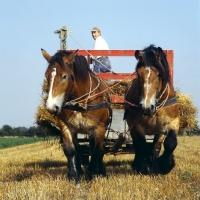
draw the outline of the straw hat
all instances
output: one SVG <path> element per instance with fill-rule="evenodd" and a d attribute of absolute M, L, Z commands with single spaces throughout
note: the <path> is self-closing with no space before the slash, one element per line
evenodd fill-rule
<path fill-rule="evenodd" d="M 96 31 L 98 31 L 101 35 L 101 31 L 98 27 L 94 27 L 91 31 L 91 32 Z"/>

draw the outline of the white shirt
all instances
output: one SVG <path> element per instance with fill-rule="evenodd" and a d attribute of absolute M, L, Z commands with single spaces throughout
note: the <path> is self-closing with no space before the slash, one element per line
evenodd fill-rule
<path fill-rule="evenodd" d="M 94 50 L 109 50 L 109 48 L 107 42 L 100 36 L 96 38 L 94 46 Z M 100 57 L 102 56 L 98 56 L 96 57 Z"/>

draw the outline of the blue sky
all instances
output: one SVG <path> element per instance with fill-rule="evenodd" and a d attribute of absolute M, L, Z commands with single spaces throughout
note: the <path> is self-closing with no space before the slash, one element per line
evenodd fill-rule
<path fill-rule="evenodd" d="M 53 32 L 65 25 L 72 31 L 72 35 L 79 44 L 78 44 L 69 36 L 68 41 L 69 49 L 81 49 L 80 44 L 86 49 L 92 49 L 94 44 L 90 31 L 95 26 L 101 27 L 102 35 L 106 40 L 109 45 L 110 49 L 142 49 L 152 44 L 159 46 L 166 50 L 170 49 L 174 50 L 175 59 L 174 62 L 174 86 L 179 88 L 181 93 L 192 95 L 196 107 L 200 110 L 200 4 L 199 0 L 123 0 L 98 0 L 94 1 L 88 0 L 81 1 L 75 0 L 72 1 L 66 0 L 55 1 L 51 0 L 22 0 L 18 1 L 10 0 L 5 1 L 0 0 L 0 91 L 0 127 L 7 124 L 13 127 L 24 126 L 29 127 L 34 125 L 35 115 L 37 108 L 41 101 L 41 85 L 43 81 L 47 63 L 42 56 L 40 49 L 43 48 L 52 55 L 60 48 L 58 35 Z M 133 72 L 135 67 L 135 58 L 121 57 L 112 57 L 111 59 L 113 72 Z"/>

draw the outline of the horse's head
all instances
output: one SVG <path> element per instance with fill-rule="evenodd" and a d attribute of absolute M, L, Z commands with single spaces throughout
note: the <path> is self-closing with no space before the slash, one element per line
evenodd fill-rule
<path fill-rule="evenodd" d="M 145 49 L 141 52 L 138 49 L 135 53 L 135 56 L 138 61 L 136 68 L 137 76 L 138 74 L 139 95 L 140 97 L 139 102 L 139 106 L 141 109 L 144 115 L 148 115 L 150 116 L 154 114 L 156 110 L 157 96 L 163 86 L 163 84 L 168 82 L 170 78 L 168 71 L 168 65 L 165 66 L 165 62 L 168 63 L 165 59 L 165 55 L 163 51 L 160 47 L 157 48 L 152 45 L 151 46 Z"/>
<path fill-rule="evenodd" d="M 67 95 L 69 95 L 71 91 L 72 92 L 74 85 L 74 71 L 73 64 L 77 51 L 73 53 L 68 54 L 60 52 L 55 54 L 54 56 L 50 56 L 45 50 L 41 49 L 43 57 L 48 61 L 49 65 L 45 73 L 45 76 L 47 80 L 48 86 L 48 98 L 46 104 L 47 111 L 53 114 L 57 114 L 61 111 L 63 103 L 65 100 Z"/>

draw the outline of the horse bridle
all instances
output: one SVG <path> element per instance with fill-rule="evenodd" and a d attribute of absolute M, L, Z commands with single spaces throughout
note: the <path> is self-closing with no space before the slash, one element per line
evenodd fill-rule
<path fill-rule="evenodd" d="M 69 73 L 68 78 L 68 89 L 70 85 L 70 80 L 71 78 L 73 83 L 71 84 L 73 84 L 72 87 L 71 91 L 67 90 L 65 97 L 65 101 L 66 101 L 73 95 L 74 87 L 74 86 L 76 83 L 75 77 L 70 67 L 68 66 L 70 65 L 66 65 L 67 71 L 68 75 Z"/>
<path fill-rule="evenodd" d="M 71 68 L 67 66 L 67 67 L 69 71 L 68 71 L 73 81 L 73 89 L 69 92 L 68 90 L 67 92 L 63 106 L 64 107 L 68 106 L 72 106 L 76 105 L 79 100 L 85 97 L 87 98 L 85 100 L 87 104 L 87 102 L 90 97 L 90 96 L 93 92 L 99 88 L 100 84 L 100 80 L 101 79 L 97 78 L 98 83 L 97 81 L 97 86 L 92 90 L 91 76 L 89 73 L 90 81 L 90 91 L 79 97 L 78 97 L 75 99 L 70 100 L 70 96 L 74 95 L 73 94 L 74 88 L 74 86 L 76 83 L 75 77 L 71 69 L 69 69 Z M 68 86 L 69 84 L 69 78 L 68 80 Z"/>
<path fill-rule="evenodd" d="M 159 111 L 161 108 L 172 105 L 176 103 L 177 103 L 177 99 L 176 96 L 173 97 L 169 99 L 169 95 L 170 91 L 169 83 L 166 83 L 166 85 L 164 89 L 160 95 L 160 96 L 156 98 L 156 111 Z M 166 91 L 167 91 L 167 95 L 165 99 L 161 102 L 159 102 Z M 138 92 L 139 99 L 141 97 L 141 93 L 139 88 Z M 156 91 L 156 94 L 157 92 L 156 97 L 159 92 L 160 93 L 160 90 L 158 93 L 158 91 Z M 138 82 L 138 85 L 140 89 L 140 85 Z M 139 78 L 138 81 L 139 83 Z M 160 85 L 160 80 L 159 83 Z M 159 86 L 158 87 L 159 89 Z"/>

